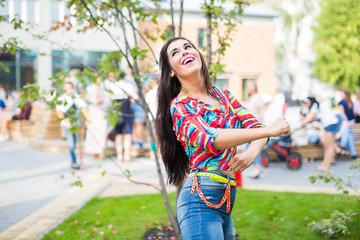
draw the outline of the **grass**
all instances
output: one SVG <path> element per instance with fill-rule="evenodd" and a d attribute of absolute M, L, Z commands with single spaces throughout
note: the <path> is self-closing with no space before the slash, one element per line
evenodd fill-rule
<path fill-rule="evenodd" d="M 320 194 L 286 193 L 262 191 L 254 191 L 239 189 L 232 215 L 236 231 L 242 240 L 251 239 L 298 239 L 304 240 L 325 239 L 320 235 L 314 233 L 307 225 L 313 221 L 319 221 L 325 218 L 329 218 L 331 213 L 336 210 L 343 211 L 351 209 L 355 212 L 359 212 L 360 204 L 353 199 L 348 199 L 343 195 Z M 119 197 L 95 198 L 88 202 L 85 206 L 42 238 L 46 240 L 51 239 L 99 239 L 103 240 L 110 239 L 143 239 L 144 233 L 151 228 L 159 226 L 170 225 L 161 194 L 150 194 L 148 195 L 140 195 Z M 353 222 L 348 225 L 352 235 L 340 239 L 360 239 L 360 216 L 356 216 Z M 170 193 L 170 200 L 175 204 L 175 193 Z"/>

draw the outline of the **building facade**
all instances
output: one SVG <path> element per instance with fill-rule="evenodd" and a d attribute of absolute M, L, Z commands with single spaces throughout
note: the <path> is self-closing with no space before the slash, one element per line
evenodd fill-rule
<path fill-rule="evenodd" d="M 275 47 L 274 40 L 275 26 L 274 19 L 278 16 L 277 13 L 268 9 L 262 9 L 255 6 L 249 6 L 244 9 L 244 13 L 241 19 L 241 24 L 238 24 L 232 36 L 233 40 L 227 50 L 221 63 L 226 65 L 224 74 L 217 79 L 215 84 L 230 89 L 237 98 L 245 100 L 244 87 L 247 80 L 252 79 L 256 80 L 260 94 L 274 94 L 276 90 L 275 67 Z M 206 45 L 204 37 L 206 26 L 206 21 L 201 10 L 199 1 L 185 1 L 182 29 L 182 36 L 189 39 L 200 48 Z M 142 32 L 148 32 L 154 30 L 154 24 L 147 22 L 143 22 L 139 24 Z M 165 29 L 170 25 L 171 21 L 170 16 L 163 16 L 159 22 L 160 26 Z M 156 53 L 159 53 L 164 42 L 160 41 L 152 45 Z M 179 19 L 176 13 L 174 19 Z M 176 28 L 178 27 L 178 22 L 175 22 Z"/>
<path fill-rule="evenodd" d="M 57 72 L 68 72 L 74 68 L 82 68 L 80 62 L 71 60 L 74 56 L 86 65 L 95 66 L 102 57 L 104 53 L 117 50 L 117 46 L 112 41 L 104 32 L 89 30 L 84 33 L 78 33 L 75 19 L 70 19 L 74 26 L 69 30 L 59 30 L 48 33 L 48 41 L 36 39 L 30 34 L 41 34 L 51 28 L 57 21 L 61 21 L 74 10 L 67 7 L 63 1 L 43 0 L 7 0 L 4 7 L 0 7 L 0 15 L 7 15 L 11 18 L 17 16 L 25 22 L 29 22 L 35 26 L 32 33 L 19 30 L 13 30 L 10 24 L 0 22 L 0 35 L 8 37 L 15 37 L 24 44 L 24 48 L 31 51 L 18 50 L 15 55 L 0 53 L 0 60 L 11 69 L 9 74 L 0 70 L 0 83 L 9 89 L 19 89 L 26 83 L 36 82 L 45 89 L 51 86 L 49 78 L 54 77 Z M 232 36 L 233 40 L 223 59 L 222 63 L 226 65 L 225 73 L 217 79 L 216 84 L 228 88 L 240 99 L 246 99 L 244 92 L 244 86 L 247 79 L 256 79 L 260 93 L 272 94 L 276 91 L 275 68 L 275 47 L 273 42 L 275 29 L 274 20 L 277 14 L 267 9 L 262 9 L 255 6 L 248 6 L 241 18 L 242 23 L 237 25 L 236 30 Z M 190 39 L 199 46 L 206 44 L 203 37 L 206 26 L 206 21 L 200 9 L 200 1 L 185 1 L 185 10 L 183 20 L 183 36 Z M 148 22 L 140 22 L 139 27 L 142 32 L 153 31 L 154 26 Z M 160 16 L 158 22 L 165 28 L 171 23 L 170 16 Z M 155 53 L 158 54 L 163 42 L 151 43 Z M 120 28 L 111 29 L 115 35 L 121 35 Z M 157 66 L 153 66 L 152 71 L 158 73 Z M 149 62 L 142 62 L 143 67 L 149 65 Z M 144 43 L 140 41 L 142 47 L 146 48 Z"/>
<path fill-rule="evenodd" d="M 0 69 L 0 84 L 4 85 L 6 89 L 19 89 L 27 83 L 37 82 L 41 87 L 46 88 L 51 87 L 51 82 L 49 78 L 54 77 L 57 72 L 61 71 L 66 73 L 75 68 L 82 69 L 83 64 L 95 67 L 105 53 L 117 50 L 116 44 L 108 37 L 106 33 L 90 29 L 85 32 L 78 32 L 79 27 L 76 24 L 75 19 L 69 19 L 73 26 L 69 31 L 65 29 L 56 31 L 48 32 L 53 25 L 58 21 L 63 21 L 65 16 L 68 16 L 75 10 L 67 8 L 65 1 L 47 0 L 6 0 L 3 7 L 0 6 L 0 15 L 8 15 L 10 20 L 16 16 L 25 22 L 32 24 L 34 28 L 28 32 L 21 30 L 14 30 L 10 24 L 6 22 L 0 23 L 0 34 L 7 38 L 14 37 L 28 50 L 19 50 L 13 55 L 4 52 L 0 53 L 0 61 L 10 68 L 10 73 L 6 73 Z M 33 37 L 33 34 L 43 34 L 46 32 L 47 40 L 40 40 Z M 110 30 L 115 34 L 120 34 L 120 29 L 114 28 Z"/>

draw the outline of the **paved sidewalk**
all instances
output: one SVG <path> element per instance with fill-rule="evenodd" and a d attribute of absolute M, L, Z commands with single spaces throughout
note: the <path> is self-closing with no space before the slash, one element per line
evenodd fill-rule
<path fill-rule="evenodd" d="M 68 153 L 46 153 L 12 141 L 0 144 L 0 162 L 1 166 L 0 173 L 0 239 L 36 239 L 67 217 L 96 195 L 103 197 L 158 192 L 155 188 L 131 183 L 123 177 L 118 177 L 121 173 L 114 163 L 109 160 L 101 162 L 93 160 L 88 156 L 84 158 L 85 170 L 77 171 L 75 177 L 70 173 Z M 246 170 L 243 174 L 243 188 L 277 191 L 300 192 L 320 192 L 335 193 L 334 186 L 322 183 L 311 184 L 308 179 L 308 175 L 317 173 L 314 169 L 319 162 L 305 162 L 299 171 L 290 171 L 283 162 L 272 163 L 264 171 L 259 179 L 251 179 L 247 177 L 252 169 Z M 128 163 L 124 163 L 119 166 L 123 169 L 129 169 L 136 180 L 158 185 L 155 162 L 146 158 L 140 158 Z M 336 175 L 345 177 L 350 173 L 354 174 L 353 182 L 359 184 L 360 178 L 358 170 L 349 170 L 350 161 L 339 161 L 333 169 Z M 70 186 L 77 176 L 81 177 L 84 187 L 80 188 Z M 54 181 L 62 174 L 66 177 L 62 180 Z M 102 171 L 106 171 L 105 177 L 101 177 Z M 175 187 L 169 187 L 168 191 L 174 191 Z"/>
<path fill-rule="evenodd" d="M 21 144 L 13 141 L 9 141 L 0 144 L 0 196 L 0 239 L 34 239 L 39 234 L 46 231 L 54 225 L 73 212 L 112 183 L 121 183 L 128 187 L 128 180 L 123 177 L 120 170 L 111 160 L 99 161 L 94 160 L 89 156 L 84 156 L 84 169 L 71 174 L 70 162 L 68 153 L 54 153 L 44 152 Z M 120 164 L 122 170 L 129 169 L 136 180 L 148 181 L 152 181 L 156 184 L 157 175 L 154 161 L 144 158 L 139 158 L 132 162 Z M 133 187 L 128 188 L 128 192 L 140 193 L 153 192 L 157 190 L 144 186 L 135 192 Z M 79 178 L 82 180 L 84 187 L 81 188 L 69 186 Z M 106 171 L 105 177 L 101 177 L 102 171 Z M 127 189 L 122 186 L 122 190 Z"/>

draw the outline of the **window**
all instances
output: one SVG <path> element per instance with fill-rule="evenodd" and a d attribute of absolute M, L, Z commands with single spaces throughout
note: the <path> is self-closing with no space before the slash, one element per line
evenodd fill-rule
<path fill-rule="evenodd" d="M 243 77 L 242 80 L 242 99 L 243 101 L 247 101 L 248 99 L 248 97 L 246 91 L 246 82 L 249 80 L 254 80 L 255 82 L 257 81 L 257 77 L 255 76 L 245 76 L 247 77 Z"/>
<path fill-rule="evenodd" d="M 205 36 L 206 32 L 205 34 L 205 29 L 201 28 L 199 28 L 198 31 L 198 46 L 199 48 L 207 46 L 206 45 Z"/>
<path fill-rule="evenodd" d="M 35 6 L 36 0 L 27 0 L 27 22 L 32 23 L 36 22 L 35 21 Z"/>
<path fill-rule="evenodd" d="M 14 11 L 14 16 L 12 17 L 20 18 L 21 20 L 22 16 L 22 13 L 21 15 L 22 9 L 22 2 L 18 0 L 19 1 L 13 1 Z"/>
<path fill-rule="evenodd" d="M 229 89 L 229 83 L 228 79 L 222 78 L 218 78 L 217 80 L 216 78 L 214 85 L 215 85 L 222 88 Z"/>
<path fill-rule="evenodd" d="M 9 6 L 8 1 L 7 1 L 0 3 L 0 15 L 7 17 L 5 18 L 8 19 L 9 11 Z"/>
<path fill-rule="evenodd" d="M 53 67 L 53 73 L 54 77 L 57 72 L 63 72 L 65 73 L 72 69 L 76 68 L 77 69 L 84 69 L 83 65 L 78 62 L 72 60 L 73 56 L 74 57 L 79 61 L 89 66 L 95 67 L 98 65 L 99 61 L 103 56 L 106 53 L 102 52 L 98 52 L 80 51 L 75 51 L 71 52 L 71 56 L 68 52 L 58 50 L 54 50 L 53 52 L 52 50 L 53 60 L 52 59 Z"/>
<path fill-rule="evenodd" d="M 0 83 L 7 89 L 18 89 L 22 88 L 25 84 L 32 83 L 36 81 L 37 65 L 37 57 L 35 53 L 25 51 L 21 50 L 23 51 L 18 51 L 14 56 L 9 53 L 0 53 L 0 60 L 3 64 L 9 68 L 10 72 L 6 73 L 0 69 Z"/>
<path fill-rule="evenodd" d="M 52 22 L 56 22 L 60 20 L 59 17 L 59 2 L 55 1 L 51 1 L 51 20 Z"/>

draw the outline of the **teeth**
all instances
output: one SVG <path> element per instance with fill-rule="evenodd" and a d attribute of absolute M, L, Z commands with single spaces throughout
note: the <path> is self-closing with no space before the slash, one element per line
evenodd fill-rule
<path fill-rule="evenodd" d="M 185 61 L 185 65 L 194 60 L 193 58 L 190 58 Z"/>

